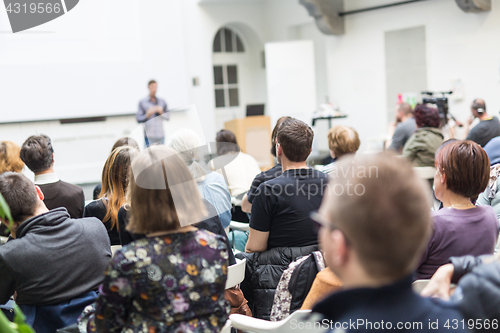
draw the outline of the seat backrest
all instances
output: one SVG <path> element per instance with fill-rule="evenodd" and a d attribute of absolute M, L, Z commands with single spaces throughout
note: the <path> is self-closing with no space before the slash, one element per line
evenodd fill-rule
<path fill-rule="evenodd" d="M 435 174 L 436 170 L 434 167 L 415 167 L 413 168 L 419 178 L 427 180 L 428 179 L 433 179 Z"/>
<path fill-rule="evenodd" d="M 114 257 L 115 252 L 123 247 L 120 245 L 114 245 L 112 246 L 111 247 L 112 254 Z"/>
<path fill-rule="evenodd" d="M 429 283 L 430 279 L 421 279 L 413 282 L 412 287 L 412 289 L 415 293 L 420 294 L 421 292 L 426 286 Z"/>
<path fill-rule="evenodd" d="M 242 315 L 236 314 L 230 315 L 230 318 L 232 327 L 245 332 L 262 333 L 269 333 L 267 332 L 280 333 L 291 332 L 295 330 L 302 332 L 324 332 L 325 328 L 321 326 L 322 315 L 315 313 L 313 313 L 309 310 L 297 310 L 285 319 L 277 322 L 272 322 L 265 320 Z"/>
<path fill-rule="evenodd" d="M 243 281 L 245 276 L 246 259 L 242 259 L 244 260 L 237 260 L 237 264 L 229 266 L 228 267 L 227 279 L 225 289 L 228 289 L 233 287 L 237 285 Z"/>

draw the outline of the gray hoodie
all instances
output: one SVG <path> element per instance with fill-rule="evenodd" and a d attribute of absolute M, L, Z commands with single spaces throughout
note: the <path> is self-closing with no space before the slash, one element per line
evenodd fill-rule
<path fill-rule="evenodd" d="M 0 247 L 0 304 L 4 304 L 15 291 L 17 291 L 17 304 L 46 305 L 57 304 L 74 298 L 91 290 L 96 290 L 103 280 L 105 270 L 111 258 L 110 242 L 106 229 L 102 222 L 95 218 L 71 219 L 65 208 L 58 208 L 26 220 L 18 228 L 16 234 L 17 238 L 9 240 L 6 244 Z"/>

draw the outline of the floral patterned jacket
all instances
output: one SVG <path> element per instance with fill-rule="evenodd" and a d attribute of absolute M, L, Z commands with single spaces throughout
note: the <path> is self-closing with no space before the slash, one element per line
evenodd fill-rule
<path fill-rule="evenodd" d="M 228 253 L 223 237 L 204 230 L 199 230 L 191 232 L 171 234 L 135 241 L 116 252 L 106 272 L 104 281 L 94 308 L 88 306 L 79 321 L 80 332 L 124 332 L 128 333 L 143 332 L 219 332 L 228 318 L 230 307 L 224 297 L 224 292 L 227 275 Z"/>

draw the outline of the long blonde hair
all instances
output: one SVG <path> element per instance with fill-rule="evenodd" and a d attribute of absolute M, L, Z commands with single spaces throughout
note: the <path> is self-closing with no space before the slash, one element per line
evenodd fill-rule
<path fill-rule="evenodd" d="M 102 200 L 106 208 L 106 214 L 103 221 L 111 220 L 111 229 L 113 229 L 116 224 L 118 230 L 118 211 L 122 205 L 126 204 L 126 191 L 128 187 L 129 177 L 129 171 L 132 159 L 137 155 L 138 151 L 137 149 L 129 146 L 122 146 L 113 150 L 106 161 L 102 175 L 102 188 L 99 196 Z"/>
<path fill-rule="evenodd" d="M 16 172 L 21 172 L 24 167 L 24 163 L 20 157 L 20 147 L 16 143 L 9 141 L 2 141 L 0 144 L 0 173 L 9 171 Z"/>

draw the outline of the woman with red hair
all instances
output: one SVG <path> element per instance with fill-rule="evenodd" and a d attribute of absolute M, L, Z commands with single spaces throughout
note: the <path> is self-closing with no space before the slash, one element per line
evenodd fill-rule
<path fill-rule="evenodd" d="M 434 108 L 421 104 L 418 104 L 413 111 L 417 127 L 417 131 L 412 134 L 404 146 L 402 155 L 408 159 L 413 165 L 417 167 L 434 166 L 434 157 L 437 150 L 443 141 L 443 135 L 440 128 L 441 120 L 438 110 Z"/>
<path fill-rule="evenodd" d="M 429 279 L 439 267 L 449 262 L 449 258 L 470 255 L 475 256 L 493 253 L 498 234 L 499 227 L 495 212 L 491 206 L 479 206 L 473 205 L 479 194 L 484 191 L 488 184 L 490 171 L 489 159 L 485 151 L 476 143 L 472 141 L 456 141 L 445 146 L 438 152 L 435 163 L 436 171 L 434 178 L 435 197 L 443 203 L 443 208 L 432 213 L 433 221 L 433 233 L 421 260 L 417 273 L 417 279 Z"/>

